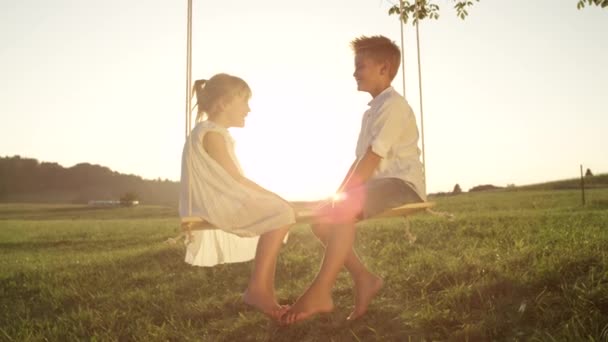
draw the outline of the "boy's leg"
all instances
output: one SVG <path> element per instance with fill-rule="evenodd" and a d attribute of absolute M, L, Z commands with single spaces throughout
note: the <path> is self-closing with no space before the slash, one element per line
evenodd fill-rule
<path fill-rule="evenodd" d="M 243 296 L 243 300 L 248 304 L 253 306 L 265 313 L 277 318 L 280 316 L 282 308 L 278 303 L 276 299 L 274 287 L 277 257 L 289 228 L 289 226 L 271 231 L 261 235 L 257 246 L 253 269 L 247 289 Z"/>
<path fill-rule="evenodd" d="M 304 293 L 288 311 L 282 318 L 282 322 L 288 324 L 307 319 L 315 314 L 325 312 L 329 312 L 333 310 L 333 302 L 331 296 L 331 291 L 336 280 L 338 274 L 343 266 L 347 256 L 352 251 L 355 235 L 354 221 L 333 226 L 327 240 L 327 245 L 321 267 L 313 282 Z"/>
<path fill-rule="evenodd" d="M 392 178 L 376 179 L 370 181 L 358 188 L 353 189 L 346 194 L 344 202 L 339 202 L 330 214 L 339 220 L 350 216 L 362 219 L 371 217 L 388 209 L 409 203 L 420 202 L 422 201 L 411 186 L 401 180 Z M 356 319 L 364 314 L 372 300 L 383 285 L 383 280 L 369 271 L 362 263 L 358 257 L 353 247 L 346 257 L 344 265 L 350 273 L 355 285 L 355 308 L 347 318 L 351 320 Z M 325 246 L 333 226 L 325 224 L 313 224 L 313 231 Z"/>
<path fill-rule="evenodd" d="M 329 227 L 325 239 L 325 254 L 320 269 L 312 283 L 304 293 L 282 318 L 282 322 L 289 324 L 306 319 L 317 313 L 333 311 L 333 302 L 331 296 L 331 291 L 338 274 L 347 261 L 354 272 L 360 271 L 363 266 L 353 252 L 353 248 L 355 237 L 355 224 L 362 212 L 364 202 L 365 190 L 364 186 L 350 190 L 345 198 L 334 205 L 322 208 L 317 213 L 319 223 Z"/>
<path fill-rule="evenodd" d="M 383 280 L 379 277 L 368 270 L 362 263 L 357 255 L 354 246 L 347 256 L 344 265 L 349 272 L 354 282 L 355 298 L 355 304 L 354 309 L 348 317 L 347 320 L 353 320 L 363 315 L 374 297 L 383 286 Z M 313 232 L 323 245 L 326 246 L 331 227 L 327 225 L 317 224 L 312 226 Z"/>
<path fill-rule="evenodd" d="M 345 199 L 329 210 L 322 210 L 322 222 L 329 226 L 329 231 L 326 238 L 326 247 L 322 266 L 314 281 L 288 312 L 283 316 L 282 321 L 286 323 L 293 323 L 307 318 L 317 313 L 330 311 L 334 308 L 331 296 L 331 289 L 341 268 L 348 262 L 348 267 L 353 268 L 354 272 L 362 272 L 367 271 L 356 255 L 353 250 L 355 231 L 354 225 L 357 220 L 373 216 L 385 210 L 402 204 L 420 201 L 418 195 L 410 196 L 413 190 L 404 182 L 398 179 L 376 179 L 369 182 L 357 188 L 352 189 L 346 194 Z M 348 319 L 355 319 L 364 313 L 373 297 L 382 285 L 382 279 L 372 284 L 372 290 L 367 290 L 358 298 L 359 304 L 351 314 Z"/>
<path fill-rule="evenodd" d="M 349 252 L 345 261 L 344 265 L 352 276 L 354 278 L 367 272 L 369 272 L 366 268 L 362 263 L 356 254 L 354 246 L 350 252 Z M 330 225 L 320 224 L 315 224 L 312 226 L 312 230 L 315 236 L 320 240 L 321 244 L 326 248 L 328 241 L 332 227 Z"/>

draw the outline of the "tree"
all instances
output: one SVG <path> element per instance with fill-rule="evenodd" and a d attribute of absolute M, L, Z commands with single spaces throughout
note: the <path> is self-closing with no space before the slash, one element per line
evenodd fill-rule
<path fill-rule="evenodd" d="M 437 0 L 414 0 L 414 2 L 406 1 L 393 6 L 389 10 L 389 15 L 395 14 L 400 16 L 401 20 L 407 24 L 411 17 L 413 25 L 419 20 L 428 19 L 439 19 L 439 6 L 433 2 Z M 451 0 L 454 4 L 454 8 L 458 17 L 464 20 L 468 15 L 468 10 L 475 2 L 479 2 L 481 0 Z M 608 0 L 577 0 L 577 9 L 582 9 L 586 6 L 599 6 L 603 8 L 608 7 Z"/>
<path fill-rule="evenodd" d="M 459 184 L 456 184 L 453 189 L 452 194 L 458 194 L 462 193 L 462 190 Z"/>
<path fill-rule="evenodd" d="M 587 5 L 591 6 L 593 5 L 598 6 L 602 6 L 600 7 L 604 8 L 608 7 L 608 0 L 579 0 L 577 4 L 577 9 L 579 9 L 579 10 L 583 8 Z"/>
<path fill-rule="evenodd" d="M 120 197 L 120 201 L 121 205 L 126 206 L 131 206 L 136 204 L 138 200 L 138 197 L 136 193 L 132 192 L 127 192 L 122 196 Z"/>
<path fill-rule="evenodd" d="M 592 177 L 593 175 L 592 171 L 588 168 L 587 169 L 585 175 L 585 177 Z"/>

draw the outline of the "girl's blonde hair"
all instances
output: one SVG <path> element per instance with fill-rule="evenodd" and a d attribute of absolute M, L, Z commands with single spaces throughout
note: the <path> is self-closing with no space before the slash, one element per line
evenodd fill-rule
<path fill-rule="evenodd" d="M 251 98 L 251 90 L 247 83 L 241 78 L 223 73 L 215 75 L 208 80 L 195 80 L 192 93 L 196 95 L 197 101 L 197 113 L 196 122 L 202 121 L 206 114 L 211 120 L 220 110 L 219 106 L 228 103 L 238 96 Z"/>

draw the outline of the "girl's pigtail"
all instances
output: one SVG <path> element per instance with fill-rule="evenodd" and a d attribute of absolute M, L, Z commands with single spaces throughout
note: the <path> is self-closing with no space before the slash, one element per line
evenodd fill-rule
<path fill-rule="evenodd" d="M 201 100 L 202 102 L 202 92 L 207 80 L 202 79 L 200 80 L 196 80 L 194 83 L 192 91 L 192 96 L 196 96 L 197 102 L 196 100 L 197 113 L 196 122 L 202 121 L 204 113 L 202 109 Z"/>

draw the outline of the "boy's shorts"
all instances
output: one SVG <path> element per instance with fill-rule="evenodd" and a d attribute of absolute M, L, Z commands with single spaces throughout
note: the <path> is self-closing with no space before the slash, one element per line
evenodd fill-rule
<path fill-rule="evenodd" d="M 411 203 L 418 203 L 423 201 L 410 184 L 398 178 L 382 178 L 371 180 L 342 194 L 341 198 L 333 203 L 326 206 L 320 210 L 321 216 L 326 218 L 320 220 L 326 224 L 328 219 L 332 223 L 341 223 L 357 221 L 369 218 L 381 213 L 389 209 Z"/>

